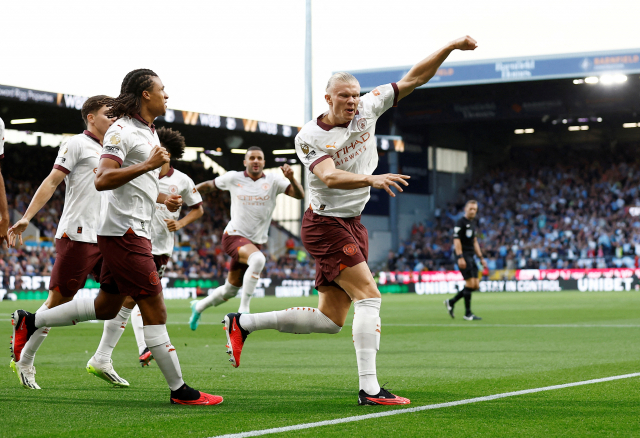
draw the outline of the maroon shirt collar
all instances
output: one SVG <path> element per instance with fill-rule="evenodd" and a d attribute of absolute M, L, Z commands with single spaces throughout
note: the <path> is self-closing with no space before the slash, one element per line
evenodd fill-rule
<path fill-rule="evenodd" d="M 102 147 L 102 144 L 98 138 L 92 133 L 88 130 L 84 130 L 83 133 L 85 135 L 89 137 L 96 142 Z"/>
<path fill-rule="evenodd" d="M 173 175 L 174 171 L 174 168 L 172 167 L 171 166 L 169 170 L 166 175 L 160 176 L 159 180 L 160 179 L 161 179 L 165 177 L 169 177 Z"/>
<path fill-rule="evenodd" d="M 326 114 L 327 113 L 320 115 L 317 119 L 317 125 L 322 129 L 326 131 L 329 131 L 334 128 L 337 127 L 347 128 L 351 122 L 347 122 L 342 124 L 335 125 L 331 125 L 326 123 L 322 121 L 322 119 Z M 356 110 L 356 115 L 358 115 L 360 111 Z"/>
<path fill-rule="evenodd" d="M 247 177 L 251 178 L 253 180 L 247 171 L 245 169 L 244 174 L 244 176 Z M 258 179 L 265 178 L 266 178 L 266 174 L 263 173 Z"/>
<path fill-rule="evenodd" d="M 149 123 L 138 114 L 133 115 L 133 119 L 134 118 L 148 126 L 149 126 L 153 134 L 154 133 L 155 133 L 156 128 L 154 124 L 149 125 Z"/>

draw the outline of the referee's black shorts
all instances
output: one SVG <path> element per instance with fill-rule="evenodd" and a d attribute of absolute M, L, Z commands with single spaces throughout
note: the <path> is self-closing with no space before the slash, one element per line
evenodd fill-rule
<path fill-rule="evenodd" d="M 474 254 L 463 254 L 463 257 L 466 262 L 466 269 L 459 269 L 465 280 L 471 279 L 478 278 L 479 270 L 474 258 Z"/>

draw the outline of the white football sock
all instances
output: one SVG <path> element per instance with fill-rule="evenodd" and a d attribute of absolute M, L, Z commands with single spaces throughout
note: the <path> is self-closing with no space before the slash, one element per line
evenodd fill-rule
<path fill-rule="evenodd" d="M 247 262 L 248 267 L 243 277 L 243 282 L 241 299 L 241 303 L 238 312 L 241 313 L 250 313 L 250 302 L 253 295 L 261 274 L 266 262 L 266 258 L 262 252 L 258 251 L 253 253 L 248 257 Z"/>
<path fill-rule="evenodd" d="M 226 301 L 236 296 L 240 287 L 234 286 L 226 279 L 224 285 L 217 287 L 213 292 L 203 299 L 197 302 L 195 308 L 198 313 L 202 313 L 206 308 L 213 306 L 217 306 Z"/>
<path fill-rule="evenodd" d="M 40 327 L 35 331 L 31 337 L 27 342 L 24 347 L 22 351 L 20 361 L 20 365 L 25 366 L 29 366 L 33 365 L 36 353 L 47 336 L 50 329 L 49 327 Z M 49 308 L 43 303 L 41 307 L 35 312 L 37 313 L 43 311 L 49 310 Z"/>
<path fill-rule="evenodd" d="M 151 325 L 144 326 L 144 333 L 146 343 L 164 376 L 171 390 L 174 391 L 180 388 L 184 383 L 179 362 L 175 348 L 171 344 L 167 330 L 166 325 Z"/>
<path fill-rule="evenodd" d="M 132 309 L 131 318 L 131 326 L 132 326 L 139 351 L 139 355 L 141 355 L 147 347 L 145 340 L 143 326 L 144 326 L 142 316 L 139 308 L 137 305 Z"/>
<path fill-rule="evenodd" d="M 275 329 L 281 332 L 300 334 L 321 333 L 336 334 L 343 328 L 337 325 L 317 308 L 304 307 L 302 308 L 297 307 L 279 311 L 251 314 L 242 314 L 240 317 L 240 324 L 242 328 L 250 332 L 257 330 L 271 329 Z"/>
<path fill-rule="evenodd" d="M 376 354 L 379 349 L 380 339 L 381 321 L 379 316 L 381 303 L 381 298 L 370 298 L 357 301 L 354 304 L 354 316 L 352 330 L 354 344 L 356 352 L 359 377 L 359 381 L 360 389 L 370 395 L 375 395 L 379 393 L 380 389 L 376 373 Z"/>
<path fill-rule="evenodd" d="M 98 363 L 106 363 L 110 362 L 112 353 L 123 333 L 126 327 L 127 322 L 131 314 L 132 310 L 122 306 L 117 316 L 113 319 L 104 321 L 104 328 L 102 338 L 94 357 Z"/>
<path fill-rule="evenodd" d="M 85 298 L 87 299 L 76 299 L 51 309 L 37 312 L 35 318 L 35 323 L 36 327 L 55 327 L 76 325 L 77 323 L 96 319 L 94 299 Z"/>

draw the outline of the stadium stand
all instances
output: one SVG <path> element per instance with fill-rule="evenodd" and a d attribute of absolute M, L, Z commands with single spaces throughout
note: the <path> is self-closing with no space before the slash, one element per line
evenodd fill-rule
<path fill-rule="evenodd" d="M 165 276 L 179 278 L 221 278 L 226 276 L 230 258 L 223 252 L 221 244 L 222 233 L 229 219 L 230 198 L 227 192 L 216 192 L 204 196 L 205 215 L 199 220 L 176 232 L 177 244 L 181 250 L 175 252 L 167 267 Z M 13 249 L 0 248 L 0 268 L 3 284 L 0 288 L 8 289 L 9 276 L 45 276 L 50 275 L 55 259 L 54 236 L 64 203 L 64 181 L 47 204 L 34 218 L 32 222 L 40 231 L 40 246 L 34 243 Z M 25 147 L 29 151 L 27 164 L 24 154 L 7 154 L 3 167 L 13 169 L 5 178 L 9 209 L 17 211 L 20 215 L 25 211 L 41 182 L 49 173 L 58 148 L 16 145 L 11 148 Z M 291 237 L 286 252 L 279 257 L 272 256 L 267 245 L 264 251 L 268 260 L 264 270 L 265 276 L 273 278 L 308 279 L 315 276 L 314 264 L 309 262 L 309 257 L 300 242 Z M 189 175 L 194 181 L 199 182 L 218 176 L 198 162 L 176 162 L 173 166 Z M 185 208 L 182 215 L 189 211 Z M 21 284 L 17 277 L 16 284 Z"/>
<path fill-rule="evenodd" d="M 507 165 L 498 165 L 482 175 L 475 178 L 460 191 L 458 199 L 442 209 L 436 210 L 434 219 L 414 225 L 409 238 L 401 244 L 397 252 L 390 252 L 386 268 L 391 271 L 449 270 L 453 268 L 451 231 L 454 223 L 463 213 L 462 207 L 467 199 L 476 199 L 479 203 L 480 241 L 490 269 L 528 269 L 637 267 L 640 254 L 640 218 L 633 218 L 628 212 L 630 206 L 640 206 L 640 162 L 638 158 L 639 144 L 596 150 L 576 147 L 554 152 L 550 150 L 513 151 Z"/>

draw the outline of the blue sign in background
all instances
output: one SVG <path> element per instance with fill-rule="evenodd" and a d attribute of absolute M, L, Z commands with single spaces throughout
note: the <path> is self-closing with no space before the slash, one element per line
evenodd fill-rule
<path fill-rule="evenodd" d="M 640 48 L 631 50 L 603 52 L 582 54 L 571 54 L 554 56 L 521 58 L 458 63 L 444 63 L 436 75 L 422 88 L 489 83 L 553 79 L 567 77 L 581 77 L 611 73 L 640 73 Z M 379 85 L 399 81 L 409 70 L 411 66 L 383 69 L 356 71 L 352 72 L 359 81 L 363 92 L 369 91 Z"/>

